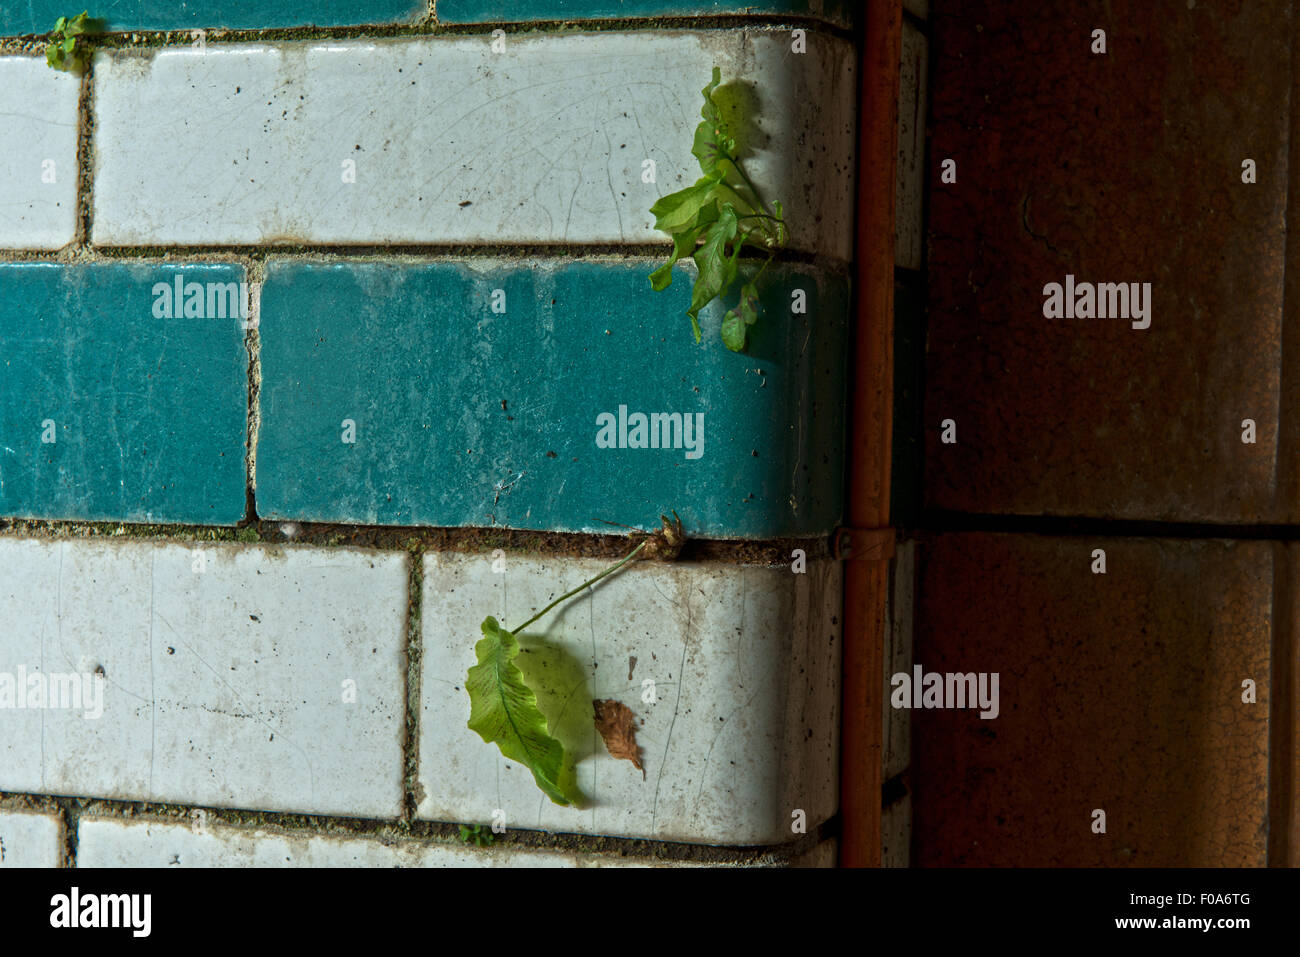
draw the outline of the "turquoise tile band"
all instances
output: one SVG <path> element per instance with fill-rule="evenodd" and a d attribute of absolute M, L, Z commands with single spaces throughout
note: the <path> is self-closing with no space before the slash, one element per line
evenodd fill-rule
<path fill-rule="evenodd" d="M 805 268 L 776 270 L 762 291 L 764 307 L 748 354 L 731 354 L 718 340 L 719 308 L 704 314 L 705 342 L 696 346 L 689 330 L 690 277 L 681 269 L 670 290 L 656 294 L 647 283 L 654 261 L 363 263 L 307 263 L 282 260 L 270 262 L 261 297 L 261 421 L 257 463 L 257 507 L 263 518 L 393 525 L 484 526 L 600 532 L 652 525 L 660 514 L 677 510 L 691 535 L 720 538 L 763 538 L 827 533 L 839 521 L 842 499 L 847 278 Z"/>
<path fill-rule="evenodd" d="M 85 6 L 74 6 L 53 0 L 33 0 L 23 3 L 5 1 L 0 6 L 0 34 L 15 35 L 48 32 L 60 16 L 73 16 L 85 9 L 93 16 L 105 20 L 109 31 L 198 29 L 222 27 L 233 29 L 282 28 L 301 26 L 339 26 L 419 22 L 427 13 L 427 5 L 419 0 L 255 0 L 211 0 L 195 2 L 178 2 L 174 0 L 110 0 Z"/>
<path fill-rule="evenodd" d="M 9 263 L 0 268 L 0 515 L 52 519 L 234 524 L 244 515 L 248 361 L 241 316 L 233 314 L 245 275 L 240 267 L 224 265 Z M 172 310 L 178 281 L 181 297 Z"/>
<path fill-rule="evenodd" d="M 440 23 L 499 22 L 556 19 L 618 18 L 736 14 L 783 14 L 817 18 L 841 25 L 851 25 L 853 5 L 847 0 L 759 0 L 752 2 L 737 0 L 437 0 L 437 16 Z"/>
<path fill-rule="evenodd" d="M 419 0 L 209 0 L 205 2 L 178 2 L 174 0 L 109 0 L 86 8 L 92 16 L 104 19 L 110 32 L 212 28 L 240 29 L 374 25 L 418 23 L 427 15 L 427 5 Z M 842 26 L 851 25 L 852 11 L 849 0 L 765 0 L 749 4 L 732 0 L 438 0 L 438 22 L 451 24 L 562 19 L 620 18 L 733 14 L 784 14 L 821 19 Z M 6 2 L 0 5 L 0 35 L 40 34 L 49 31 L 60 16 L 72 16 L 82 10 L 54 0 L 32 0 L 28 3 Z"/>

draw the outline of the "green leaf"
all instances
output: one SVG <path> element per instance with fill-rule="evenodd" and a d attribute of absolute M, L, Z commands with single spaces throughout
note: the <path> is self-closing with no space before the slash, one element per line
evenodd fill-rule
<path fill-rule="evenodd" d="M 751 282 L 742 286 L 739 301 L 736 308 L 727 312 L 724 318 L 721 329 L 721 337 L 727 348 L 736 352 L 742 351 L 746 344 L 748 326 L 756 324 L 759 301 L 755 284 Z"/>
<path fill-rule="evenodd" d="M 713 99 L 713 93 L 721 81 L 721 69 L 715 66 L 712 71 L 711 80 L 701 91 L 704 101 L 700 114 L 705 121 L 712 126 L 722 121 L 717 107 Z"/>
<path fill-rule="evenodd" d="M 47 65 L 55 69 L 64 70 L 64 53 L 60 46 L 56 44 L 51 44 L 46 50 Z"/>
<path fill-rule="evenodd" d="M 88 11 L 84 11 L 67 24 L 66 31 L 66 35 L 73 36 L 91 31 L 92 26 L 92 22 L 88 20 Z"/>
<path fill-rule="evenodd" d="M 717 171 L 703 177 L 693 185 L 661 198 L 651 207 L 650 212 L 656 216 L 656 228 L 670 234 L 689 228 L 700 212 L 713 198 L 713 192 L 722 174 Z"/>
<path fill-rule="evenodd" d="M 474 844 L 480 847 L 487 847 L 492 845 L 495 839 L 494 834 L 486 827 L 482 825 L 470 825 L 460 824 L 459 829 L 461 842 L 468 844 Z"/>
<path fill-rule="evenodd" d="M 74 37 L 69 37 L 63 41 L 62 48 L 65 52 L 72 53 L 76 46 L 76 41 Z"/>
<path fill-rule="evenodd" d="M 480 626 L 484 637 L 475 646 L 478 664 L 468 669 L 465 685 L 471 700 L 471 714 L 467 726 L 489 743 L 496 743 L 504 757 L 521 763 L 530 769 L 538 786 L 554 804 L 567 805 L 571 803 L 558 782 L 565 753 L 562 744 L 548 733 L 546 720 L 538 706 L 535 693 L 525 682 L 522 673 L 514 661 L 520 650 L 515 636 L 489 615 Z"/>
<path fill-rule="evenodd" d="M 721 337 L 724 344 L 728 349 L 734 352 L 741 352 L 745 346 L 746 336 L 746 329 L 744 323 L 734 310 L 726 312 L 721 328 Z"/>
<path fill-rule="evenodd" d="M 721 134 L 719 128 L 707 120 L 697 126 L 692 153 L 699 161 L 702 171 L 707 174 L 717 171 L 721 174 L 726 172 L 718 169 L 719 160 L 731 157 L 735 150 L 735 141 Z"/>
<path fill-rule="evenodd" d="M 732 205 L 726 204 L 721 207 L 719 219 L 706 229 L 703 245 L 693 255 L 699 273 L 693 289 L 692 300 L 688 315 L 692 318 L 698 341 L 698 313 L 703 307 L 722 294 L 735 278 L 740 243 L 729 257 L 726 252 L 726 245 L 735 239 L 738 227 L 736 212 Z"/>
<path fill-rule="evenodd" d="M 692 153 L 699 160 L 703 173 L 711 173 L 717 170 L 719 158 L 734 156 L 736 145 L 734 134 L 714 97 L 714 92 L 721 82 L 720 69 L 714 66 L 711 81 L 701 90 L 705 102 L 701 109 L 702 122 L 696 129 Z"/>
<path fill-rule="evenodd" d="M 56 22 L 53 32 L 58 33 L 63 33 L 67 24 L 67 18 L 63 17 L 59 17 Z"/>
<path fill-rule="evenodd" d="M 706 227 L 717 221 L 720 214 L 717 203 L 713 202 L 701 208 L 688 230 L 675 233 L 673 250 L 669 260 L 653 272 L 650 277 L 652 288 L 656 291 L 661 291 L 671 286 L 673 266 L 676 262 L 694 253 L 699 237 Z"/>

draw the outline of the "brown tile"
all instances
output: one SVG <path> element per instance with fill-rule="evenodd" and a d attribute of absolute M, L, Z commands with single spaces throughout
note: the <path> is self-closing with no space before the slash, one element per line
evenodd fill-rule
<path fill-rule="evenodd" d="M 949 0 L 934 21 L 930 161 L 930 223 L 925 498 L 931 508 L 992 513 L 1077 515 L 1191 521 L 1279 521 L 1300 519 L 1300 500 L 1275 490 L 1278 420 L 1292 26 L 1289 5 L 1270 1 L 1217 3 L 1053 0 Z M 1081 282 L 1152 282 L 1152 327 L 1140 332 L 1123 319 L 1046 319 L 1042 287 L 1069 274 Z M 949 156 L 959 162 L 956 185 L 940 183 L 940 163 Z M 956 420 L 958 444 L 940 444 L 939 422 Z M 1090 53 L 1092 29 L 1107 30 L 1108 53 Z M 1257 421 L 1258 444 L 1241 443 L 1243 418 Z M 1240 182 L 1245 157 L 1257 161 L 1257 184 Z"/>
<path fill-rule="evenodd" d="M 1270 543 L 1179 540 L 1058 538 L 986 534 L 943 534 L 919 543 L 916 660 L 928 672 L 999 672 L 999 717 L 984 721 L 975 710 L 915 710 L 913 716 L 914 861 L 919 865 L 1026 866 L 1257 866 L 1265 864 L 1273 548 Z M 1107 574 L 1091 573 L 1093 548 L 1106 550 Z M 1245 677 L 1257 682 L 1257 704 L 1240 700 Z M 1091 833 L 1092 811 L 1106 811 L 1106 834 Z"/>

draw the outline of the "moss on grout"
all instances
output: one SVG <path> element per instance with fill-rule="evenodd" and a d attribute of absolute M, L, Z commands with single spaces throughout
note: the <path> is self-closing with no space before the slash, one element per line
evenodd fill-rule
<path fill-rule="evenodd" d="M 229 542 L 361 548 L 418 553 L 437 551 L 478 553 L 498 548 L 527 555 L 585 558 L 617 558 L 626 553 L 629 540 L 653 531 L 614 535 L 491 528 L 446 528 L 358 525 L 253 519 L 236 527 L 0 518 L 0 536 L 53 540 L 119 538 L 165 542 Z M 680 556 L 680 561 L 715 562 L 776 566 L 789 564 L 792 550 L 802 548 L 810 561 L 830 556 L 829 538 L 786 538 L 757 541 L 729 539 L 710 540 L 689 538 Z"/>
<path fill-rule="evenodd" d="M 490 37 L 494 30 L 501 29 L 512 35 L 557 34 L 683 30 L 697 31 L 772 30 L 801 29 L 843 39 L 853 39 L 853 30 L 815 18 L 795 14 L 747 14 L 718 14 L 491 21 L 468 23 L 439 23 L 432 13 L 414 23 L 331 26 L 323 27 L 308 25 L 291 27 L 233 28 L 196 25 L 190 28 L 167 30 L 122 30 L 95 35 L 95 49 L 147 52 L 151 50 L 193 46 L 195 32 L 201 30 L 206 45 L 353 39 Z M 49 40 L 49 34 L 29 34 L 0 38 L 0 55 L 43 55 Z"/>
<path fill-rule="evenodd" d="M 417 539 L 408 539 L 408 589 L 405 694 L 405 705 L 403 739 L 403 820 L 409 823 L 415 819 L 424 792 L 418 778 L 419 760 L 420 701 L 422 682 L 421 666 L 423 650 L 421 634 L 424 548 Z"/>
<path fill-rule="evenodd" d="M 66 860 L 74 863 L 80 820 L 98 819 L 184 824 L 192 827 L 218 825 L 244 829 L 258 828 L 280 836 L 302 838 L 316 836 L 370 838 L 378 840 L 465 849 L 459 837 L 460 823 L 397 819 L 376 819 L 223 808 L 71 796 L 58 797 L 0 792 L 0 810 L 34 811 L 58 816 L 65 822 Z M 835 819 L 795 841 L 781 846 L 715 846 L 596 835 L 585 835 L 513 829 L 496 836 L 494 849 L 548 851 L 618 859 L 627 858 L 727 866 L 783 863 L 815 847 L 824 840 L 836 835 Z"/>

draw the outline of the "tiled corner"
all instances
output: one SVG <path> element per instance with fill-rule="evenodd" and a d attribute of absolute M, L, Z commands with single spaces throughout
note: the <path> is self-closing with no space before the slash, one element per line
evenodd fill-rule
<path fill-rule="evenodd" d="M 241 317 L 232 313 L 242 298 L 243 269 L 229 265 L 11 263 L 0 265 L 0 431 L 0 515 L 57 519 L 235 524 L 244 514 L 248 360 Z M 173 311 L 171 303 L 176 289 L 184 290 Z"/>
<path fill-rule="evenodd" d="M 492 526 L 606 533 L 617 524 L 657 528 L 659 515 L 678 512 L 691 536 L 759 538 L 828 533 L 839 520 L 842 498 L 844 356 L 848 301 L 846 279 L 817 271 L 771 270 L 748 354 L 731 353 L 718 339 L 721 308 L 704 315 L 705 341 L 695 344 L 686 315 L 692 279 L 683 269 L 664 293 L 649 287 L 652 260 L 469 262 L 331 264 L 271 261 L 261 296 L 261 422 L 257 464 L 257 506 L 262 517 L 388 525 Z M 635 435 L 636 414 L 662 426 L 652 438 Z M 648 415 L 677 415 L 682 427 Z M 790 314 L 802 297 L 808 312 Z M 660 447 L 633 447 L 644 438 Z"/>
<path fill-rule="evenodd" d="M 307 26 L 339 26 L 372 24 L 417 23 L 427 16 L 428 8 L 425 0 L 206 0 L 200 3 L 184 0 L 102 0 L 89 9 L 92 16 L 104 21 L 107 32 L 142 30 L 244 29 Z M 0 35 L 42 34 L 50 30 L 58 18 L 75 14 L 70 6 L 57 0 L 28 0 L 22 3 L 10 3 L 0 9 Z"/>
<path fill-rule="evenodd" d="M 580 808 L 555 806 L 539 792 L 529 772 L 467 728 L 470 701 L 463 684 L 485 616 L 494 615 L 505 627 L 516 627 L 554 598 L 605 568 L 607 562 L 514 555 L 433 553 L 424 558 L 419 817 L 446 821 L 491 819 L 500 810 L 508 827 L 716 844 L 778 844 L 796 840 L 829 818 L 837 805 L 840 573 L 838 564 L 814 561 L 801 575 L 786 567 L 636 562 L 555 611 L 523 634 L 518 662 L 538 692 L 539 706 L 570 758 L 573 777 L 586 800 Z M 645 773 L 608 754 L 593 725 L 591 701 L 613 698 L 633 710 Z"/>
<path fill-rule="evenodd" d="M 353 816 L 396 817 L 402 802 L 402 751 L 408 571 L 406 555 L 339 549 L 77 540 L 52 541 L 0 539 L 0 660 L 8 674 L 45 675 L 45 708 L 0 708 L 0 790 Z"/>
<path fill-rule="evenodd" d="M 63 859 L 62 827 L 58 819 L 52 814 L 33 811 L 17 811 L 0 809 L 0 868 L 56 868 L 61 866 Z"/>
<path fill-rule="evenodd" d="M 850 26 L 854 13 L 851 0 L 759 0 L 753 3 L 742 0 L 438 0 L 437 19 L 442 23 L 500 22 L 512 21 L 673 16 L 703 16 L 729 14 L 786 14 L 819 18 L 837 25 Z"/>
<path fill-rule="evenodd" d="M 793 245 L 847 261 L 851 256 L 855 66 L 853 47 L 845 40 L 818 37 L 806 54 L 791 54 L 787 31 L 754 29 L 690 33 L 673 31 L 532 35 L 510 39 L 498 54 L 487 36 L 236 45 L 102 53 L 95 60 L 95 177 L 93 241 L 99 245 L 216 244 L 667 243 L 648 210 L 658 198 L 697 181 L 700 169 L 691 149 L 704 87 L 714 66 L 757 103 L 748 172 L 767 196 L 784 202 Z"/>
<path fill-rule="evenodd" d="M 924 539 L 920 548 L 915 666 L 927 673 L 999 675 L 996 717 L 982 719 L 980 709 L 913 709 L 912 785 L 916 860 L 920 866 L 1052 866 L 1223 867 L 1262 866 L 1266 859 L 1274 571 L 1272 543 L 948 533 Z"/>
<path fill-rule="evenodd" d="M 77 220 L 77 148 L 79 124 L 78 109 L 80 85 L 76 77 L 50 69 L 42 57 L 0 56 L 0 198 L 0 249 L 55 250 L 74 240 Z"/>

